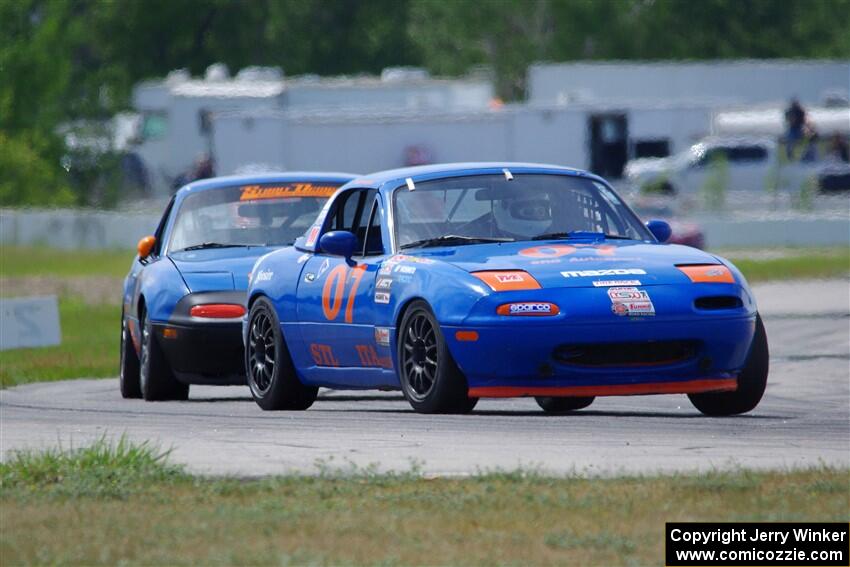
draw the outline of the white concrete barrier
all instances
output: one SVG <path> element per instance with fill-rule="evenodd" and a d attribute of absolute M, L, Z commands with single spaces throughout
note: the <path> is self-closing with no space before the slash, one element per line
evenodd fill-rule
<path fill-rule="evenodd" d="M 42 245 L 66 249 L 101 249 L 118 248 L 133 249 L 141 237 L 153 233 L 159 221 L 160 213 L 148 213 L 84 210 L 25 210 L 3 209 L 0 213 L 0 244 L 33 246 Z M 693 219 L 703 228 L 708 246 L 714 247 L 833 246 L 850 245 L 850 221 L 845 214 L 833 214 L 826 211 L 820 213 L 797 213 L 791 212 L 746 216 L 732 214 L 720 215 L 701 214 Z"/>
<path fill-rule="evenodd" d="M 737 219 L 702 217 L 695 219 L 704 231 L 706 246 L 713 248 L 720 247 L 769 247 L 792 246 L 802 247 L 823 246 L 850 246 L 850 220 L 843 218 L 823 218 L 789 215 L 782 217 L 751 219 Z"/>
<path fill-rule="evenodd" d="M 134 213 L 110 211 L 62 209 L 50 210 L 26 209 L 2 209 L 0 213 L 0 244 L 33 246 L 40 245 L 65 249 L 108 249 L 113 248 L 134 249 L 140 237 L 154 233 L 160 217 L 160 213 Z"/>
<path fill-rule="evenodd" d="M 0 350 L 6 350 L 16 348 L 51 346 L 61 344 L 61 335 L 57 296 L 44 296 L 42 297 L 8 298 L 0 298 Z"/>

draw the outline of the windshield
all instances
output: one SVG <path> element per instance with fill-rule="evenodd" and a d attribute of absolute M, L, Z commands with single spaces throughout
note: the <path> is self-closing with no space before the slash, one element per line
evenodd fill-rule
<path fill-rule="evenodd" d="M 186 197 L 178 211 L 171 234 L 169 249 L 173 251 L 202 247 L 239 246 L 279 246 L 292 244 L 313 222 L 324 204 L 340 184 L 323 182 L 319 184 L 304 182 L 292 182 L 234 186 L 200 191 Z"/>
<path fill-rule="evenodd" d="M 413 192 L 404 187 L 395 191 L 395 220 L 398 247 L 414 247 L 429 240 L 452 235 L 452 245 L 464 238 L 469 244 L 497 240 L 529 240 L 550 235 L 554 238 L 587 237 L 589 233 L 642 240 L 653 238 L 615 193 L 602 183 L 586 178 L 564 175 L 517 174 L 510 181 L 503 175 L 470 176 L 417 183 Z"/>

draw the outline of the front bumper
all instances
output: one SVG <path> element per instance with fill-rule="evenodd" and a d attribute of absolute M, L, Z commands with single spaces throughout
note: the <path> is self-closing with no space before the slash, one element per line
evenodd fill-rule
<path fill-rule="evenodd" d="M 646 286 L 654 304 L 654 316 L 622 317 L 614 314 L 605 288 L 578 288 L 557 291 L 539 290 L 494 294 L 480 301 L 461 325 L 443 325 L 443 332 L 452 355 L 467 379 L 472 397 L 627 395 L 736 390 L 738 374 L 745 364 L 755 331 L 755 306 L 745 289 L 734 284 L 702 284 L 687 286 Z M 545 317 L 497 317 L 496 306 L 507 301 L 552 301 L 562 310 L 558 315 Z M 722 295 L 739 297 L 740 307 L 703 312 L 695 306 L 695 298 Z M 684 343 L 690 346 L 669 357 L 655 353 L 671 345 Z M 642 356 L 645 351 L 653 356 Z"/>
<path fill-rule="evenodd" d="M 241 322 L 225 324 L 199 324 L 195 325 L 177 324 L 164 324 L 154 325 L 154 332 L 176 376 L 183 382 L 205 384 L 245 384 L 244 355 L 241 333 Z"/>
<path fill-rule="evenodd" d="M 238 385 L 245 384 L 244 353 L 242 337 L 242 318 L 218 319 L 195 317 L 190 314 L 191 308 L 197 305 L 216 303 L 245 305 L 245 291 L 220 291 L 188 294 L 179 300 L 167 323 L 154 323 L 154 332 L 177 378 L 182 382 L 195 384 Z"/>

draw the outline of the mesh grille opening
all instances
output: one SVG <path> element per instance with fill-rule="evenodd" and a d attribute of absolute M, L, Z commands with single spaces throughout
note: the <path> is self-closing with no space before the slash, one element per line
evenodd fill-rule
<path fill-rule="evenodd" d="M 673 364 L 689 360 L 697 355 L 699 348 L 699 341 L 681 341 L 654 341 L 619 343 L 561 345 L 554 350 L 553 357 L 558 363 L 575 366 L 596 367 L 641 366 L 659 366 Z"/>

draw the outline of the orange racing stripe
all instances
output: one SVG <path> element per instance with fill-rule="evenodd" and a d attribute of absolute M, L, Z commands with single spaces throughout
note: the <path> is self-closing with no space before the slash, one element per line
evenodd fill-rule
<path fill-rule="evenodd" d="M 518 386 L 498 386 L 470 388 L 468 393 L 469 397 L 485 397 L 494 398 L 532 396 L 579 397 L 592 396 L 623 396 L 628 395 L 694 393 L 732 391 L 737 390 L 737 378 L 716 378 L 677 382 L 664 382 L 629 384 L 573 386 L 560 387 Z"/>

